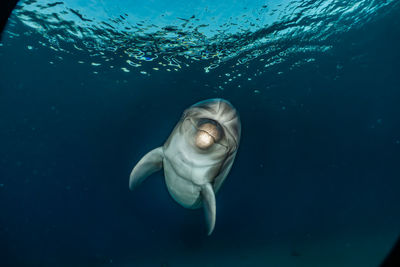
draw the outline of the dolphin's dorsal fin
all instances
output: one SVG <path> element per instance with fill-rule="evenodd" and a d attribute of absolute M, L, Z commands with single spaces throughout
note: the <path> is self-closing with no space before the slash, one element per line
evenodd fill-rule
<path fill-rule="evenodd" d="M 159 147 L 147 153 L 136 165 L 131 172 L 129 182 L 129 186 L 130 190 L 134 189 L 147 177 L 153 173 L 160 170 L 163 164 L 162 164 L 164 156 L 163 149 L 162 147 Z"/>
<path fill-rule="evenodd" d="M 202 185 L 201 193 L 203 204 L 206 220 L 208 231 L 208 236 L 209 234 L 210 236 L 213 231 L 215 225 L 216 217 L 216 203 L 214 191 L 212 185 L 208 183 L 203 186 Z"/>

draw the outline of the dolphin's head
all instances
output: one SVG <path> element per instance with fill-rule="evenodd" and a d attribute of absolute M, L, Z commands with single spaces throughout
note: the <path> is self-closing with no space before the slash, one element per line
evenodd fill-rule
<path fill-rule="evenodd" d="M 232 151 L 238 147 L 241 133 L 241 123 L 237 111 L 228 101 L 221 99 L 209 99 L 196 103 L 186 110 L 183 115 L 183 130 L 190 142 L 200 150 L 206 151 L 214 147 L 216 144 L 224 147 Z"/>

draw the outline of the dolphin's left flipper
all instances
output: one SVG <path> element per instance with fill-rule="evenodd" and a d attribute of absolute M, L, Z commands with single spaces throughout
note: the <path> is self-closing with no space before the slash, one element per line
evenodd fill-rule
<path fill-rule="evenodd" d="M 213 185 L 214 192 L 217 193 L 219 190 L 221 186 L 231 169 L 236 155 L 236 152 L 232 153 L 225 159 L 225 160 L 221 168 L 221 171 L 215 179 Z"/>
<path fill-rule="evenodd" d="M 207 183 L 202 187 L 201 192 L 204 209 L 205 213 L 206 221 L 208 229 L 208 236 L 209 234 L 210 236 L 213 231 L 215 225 L 216 217 L 216 203 L 215 196 L 213 188 L 211 184 Z"/>
<path fill-rule="evenodd" d="M 147 177 L 153 173 L 160 170 L 162 168 L 164 155 L 163 148 L 159 147 L 154 149 L 146 154 L 137 164 L 132 171 L 130 177 L 129 181 L 129 185 L 130 191 L 134 189 Z"/>

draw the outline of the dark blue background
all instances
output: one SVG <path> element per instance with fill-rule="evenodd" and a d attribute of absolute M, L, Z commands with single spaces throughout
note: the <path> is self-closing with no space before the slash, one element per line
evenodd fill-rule
<path fill-rule="evenodd" d="M 296 57 L 249 81 L 242 80 L 240 89 L 235 83 L 216 93 L 204 85 L 216 82 L 224 71 L 222 67 L 206 75 L 201 65 L 175 72 L 160 72 L 149 77 L 134 73 L 103 71 L 96 75 L 89 66 L 75 64 L 83 57 L 66 56 L 54 65 L 48 64 L 55 56 L 51 50 L 39 47 L 33 52 L 27 50 L 25 45 L 36 41 L 34 36 L 11 39 L 4 35 L 1 49 L 0 78 L 0 261 L 12 266 L 48 266 L 71 265 L 96 266 L 104 264 L 165 265 L 181 256 L 215 263 L 212 257 L 221 256 L 223 262 L 242 257 L 240 252 L 281 243 L 287 244 L 284 256 L 296 257 L 312 266 L 313 255 L 302 251 L 300 243 L 330 239 L 336 235 L 363 236 L 400 232 L 400 174 L 400 25 L 398 19 L 399 10 L 394 10 L 388 15 L 342 35 L 334 41 L 334 47 L 326 53 L 312 55 L 316 62 L 288 71 Z M 161 173 L 151 176 L 135 193 L 128 190 L 129 173 L 141 156 L 165 141 L 185 108 L 200 100 L 221 96 L 231 101 L 240 113 L 242 122 L 242 141 L 234 166 L 217 197 L 217 221 L 215 230 L 211 237 L 206 236 L 203 212 L 183 209 L 168 195 Z M 377 246 L 377 255 L 363 254 L 365 258 L 382 258 L 397 236 L 390 236 L 370 246 Z M 252 257 L 251 253 L 243 252 L 245 260 Z M 253 89 L 259 89 L 261 94 L 253 94 Z"/>

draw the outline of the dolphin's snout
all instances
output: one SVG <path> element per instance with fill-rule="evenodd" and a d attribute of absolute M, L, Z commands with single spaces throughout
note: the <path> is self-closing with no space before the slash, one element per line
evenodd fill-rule
<path fill-rule="evenodd" d="M 198 148 L 203 149 L 207 149 L 220 140 L 222 135 L 221 128 L 217 123 L 208 121 L 208 122 L 201 123 L 198 127 L 197 132 L 195 136 L 195 143 Z"/>

